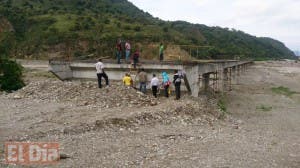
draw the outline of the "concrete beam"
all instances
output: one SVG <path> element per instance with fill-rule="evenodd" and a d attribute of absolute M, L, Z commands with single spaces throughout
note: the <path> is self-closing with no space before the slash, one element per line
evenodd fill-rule
<path fill-rule="evenodd" d="M 70 67 L 70 63 L 68 62 L 56 62 L 52 64 L 50 64 L 49 69 L 49 71 L 55 75 L 55 76 L 61 80 L 65 80 L 72 79 L 73 77 L 73 73 Z"/>

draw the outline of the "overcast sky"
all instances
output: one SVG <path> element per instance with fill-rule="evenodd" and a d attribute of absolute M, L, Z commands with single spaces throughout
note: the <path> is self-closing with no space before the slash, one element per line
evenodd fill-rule
<path fill-rule="evenodd" d="M 300 0 L 128 0 L 141 9 L 149 13 L 155 17 L 158 17 L 164 20 L 174 21 L 175 20 L 184 20 L 193 23 L 205 24 L 209 26 L 218 26 L 238 29 L 250 34 L 262 37 L 270 37 L 284 42 L 286 46 L 293 50 L 300 50 Z"/>

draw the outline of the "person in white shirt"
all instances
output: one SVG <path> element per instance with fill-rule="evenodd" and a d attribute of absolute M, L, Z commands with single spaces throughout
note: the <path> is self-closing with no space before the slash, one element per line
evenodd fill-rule
<path fill-rule="evenodd" d="M 99 59 L 97 63 L 95 64 L 97 73 L 98 83 L 98 87 L 101 88 L 102 88 L 102 83 L 101 85 L 102 77 L 104 78 L 106 82 L 106 86 L 109 86 L 109 82 L 108 77 L 104 70 L 104 64 L 102 63 L 102 59 Z"/>
<path fill-rule="evenodd" d="M 157 75 L 153 74 L 153 79 L 152 77 L 151 82 L 152 92 L 154 97 L 157 98 L 157 94 L 159 82 L 159 79 L 155 76 Z"/>

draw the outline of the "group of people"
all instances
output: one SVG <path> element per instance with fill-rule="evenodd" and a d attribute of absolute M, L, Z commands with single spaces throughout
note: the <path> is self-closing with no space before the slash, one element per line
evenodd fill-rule
<path fill-rule="evenodd" d="M 120 39 L 118 39 L 116 46 L 116 53 L 117 63 L 120 64 L 121 64 L 121 60 L 124 49 L 125 51 L 125 61 L 128 62 L 130 61 L 131 51 L 131 45 L 129 41 L 127 39 L 125 43 Z M 137 64 L 139 61 L 140 53 L 139 49 L 136 49 L 132 56 L 132 57 L 134 68 L 136 68 Z"/>
<path fill-rule="evenodd" d="M 184 75 L 177 70 L 174 71 L 173 81 L 171 83 L 171 81 L 167 72 L 162 72 L 162 81 L 160 82 L 156 74 L 153 74 L 151 79 L 150 84 L 152 91 L 153 96 L 156 98 L 159 90 L 162 87 L 164 90 L 164 95 L 165 97 L 169 97 L 170 93 L 170 87 L 173 82 L 174 86 L 175 86 L 176 100 L 180 100 L 180 91 L 181 81 Z M 103 77 L 104 78 L 106 82 L 106 86 L 109 86 L 109 82 L 108 77 L 104 70 L 104 64 L 103 64 L 101 59 L 99 59 L 95 66 L 96 66 L 97 73 L 98 83 L 99 88 L 103 88 L 101 82 Z M 146 94 L 146 88 L 148 81 L 147 74 L 144 69 L 143 67 L 138 74 L 139 84 L 139 89 L 142 93 Z M 134 87 L 133 84 L 133 80 L 130 75 L 129 73 L 126 73 L 122 80 L 124 85 L 130 87 Z"/>
<path fill-rule="evenodd" d="M 125 42 L 120 39 L 117 40 L 116 49 L 116 53 L 117 63 L 120 64 L 121 64 L 121 59 L 124 52 L 125 54 L 125 61 L 128 63 L 130 60 L 131 54 L 131 50 L 132 48 L 130 43 L 129 40 L 126 40 Z M 139 49 L 136 49 L 134 53 L 132 55 L 132 59 L 135 70 L 139 60 L 140 56 L 140 52 Z M 159 60 L 162 61 L 164 60 L 164 46 L 161 42 L 159 48 Z M 124 51 L 125 49 L 125 53 Z"/>
<path fill-rule="evenodd" d="M 181 82 L 183 75 L 177 70 L 174 71 L 173 81 L 171 84 L 171 82 L 169 78 L 169 75 L 165 72 L 162 73 L 162 80 L 161 85 L 164 89 L 164 96 L 168 98 L 170 94 L 170 86 L 173 83 L 175 87 L 175 90 L 176 98 L 174 99 L 179 100 L 180 98 L 180 90 Z M 157 98 L 157 94 L 159 88 L 160 90 L 160 83 L 158 77 L 154 73 L 153 76 L 150 83 L 152 91 L 153 96 L 156 98 Z"/>
<path fill-rule="evenodd" d="M 138 74 L 140 88 L 139 89 L 141 92 L 145 94 L 146 93 L 147 79 L 147 74 L 143 68 L 142 68 L 140 72 Z M 129 73 L 126 73 L 124 77 L 123 78 L 123 84 L 126 86 L 130 87 L 134 87 L 133 84 L 134 83 L 132 78 L 131 77 Z"/>
<path fill-rule="evenodd" d="M 168 98 L 170 94 L 170 85 L 173 83 L 175 87 L 176 99 L 176 100 L 180 99 L 180 92 L 181 80 L 183 76 L 182 74 L 177 71 L 179 70 L 175 70 L 173 78 L 173 82 L 170 81 L 169 76 L 167 73 L 168 72 L 162 72 L 162 81 L 160 82 L 156 74 L 153 74 L 152 78 L 150 82 L 151 90 L 152 88 L 152 93 L 155 98 L 157 98 L 157 95 L 160 88 L 163 88 L 164 90 L 164 96 Z M 147 74 L 144 69 L 143 67 L 138 74 L 139 84 L 139 89 L 142 93 L 146 94 L 146 88 L 148 80 L 147 79 Z M 133 87 L 133 80 L 130 75 L 129 73 L 126 73 L 123 79 L 123 83 L 124 85 L 129 87 Z"/>

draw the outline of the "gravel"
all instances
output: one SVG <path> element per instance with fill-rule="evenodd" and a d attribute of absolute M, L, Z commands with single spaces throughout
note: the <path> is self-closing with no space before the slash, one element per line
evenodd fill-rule
<path fill-rule="evenodd" d="M 67 82 L 48 80 L 43 81 L 37 81 L 29 83 L 27 86 L 18 91 L 14 93 L 9 95 L 10 98 L 17 99 L 25 98 L 45 102 L 71 102 L 81 106 L 86 106 L 91 105 L 108 108 L 115 107 L 125 107 L 148 106 L 153 106 L 159 104 L 152 96 L 146 95 L 138 91 L 133 88 L 126 87 L 120 84 L 113 84 L 109 87 L 99 89 L 96 82 Z"/>

